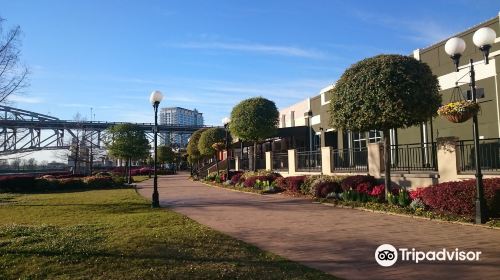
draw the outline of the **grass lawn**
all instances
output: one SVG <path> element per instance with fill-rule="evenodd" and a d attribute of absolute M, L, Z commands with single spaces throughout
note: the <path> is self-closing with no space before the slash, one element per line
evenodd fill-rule
<path fill-rule="evenodd" d="M 150 208 L 150 203 L 135 193 L 134 189 L 117 189 L 43 194 L 0 194 L 0 279 L 185 279 L 332 279 L 333 277 L 274 255 L 210 229 L 184 216 L 168 210 Z"/>

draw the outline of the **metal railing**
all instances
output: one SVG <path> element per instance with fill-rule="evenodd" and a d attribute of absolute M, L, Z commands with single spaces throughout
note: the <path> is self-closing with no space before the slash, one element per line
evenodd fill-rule
<path fill-rule="evenodd" d="M 284 171 L 288 171 L 289 167 L 288 166 L 288 153 L 286 152 L 284 153 L 272 153 L 272 169 L 275 170 Z"/>
<path fill-rule="evenodd" d="M 244 158 L 239 158 L 239 170 L 248 170 L 250 169 L 249 158 L 247 157 L 242 157 Z"/>
<path fill-rule="evenodd" d="M 437 154 L 436 141 L 431 143 L 420 143 L 397 145 L 391 145 L 391 170 L 396 171 L 402 171 L 410 173 L 417 171 L 437 171 Z"/>
<path fill-rule="evenodd" d="M 337 149 L 331 151 L 331 166 L 332 172 L 345 173 L 368 172 L 368 151 L 366 147 L 363 148 Z"/>
<path fill-rule="evenodd" d="M 479 144 L 480 160 L 481 160 L 480 164 L 482 171 L 491 172 L 500 172 L 500 138 L 492 138 L 488 139 L 481 139 Z M 462 172 L 475 172 L 475 153 L 474 144 L 473 140 L 463 140 L 459 141 L 458 140 L 457 151 L 459 159 L 459 170 Z"/>
<path fill-rule="evenodd" d="M 239 161 L 239 170 L 252 170 L 253 168 L 253 156 L 251 155 L 247 156 L 249 157 L 240 158 Z M 258 155 L 257 154 L 256 161 L 256 168 L 257 170 L 261 169 L 265 169 L 265 159 L 263 159 Z"/>
<path fill-rule="evenodd" d="M 233 157 L 229 157 L 227 160 L 229 167 L 230 170 L 234 170 L 235 168 L 235 158 Z"/>
<path fill-rule="evenodd" d="M 320 172 L 322 163 L 321 160 L 321 151 L 319 150 L 316 150 L 312 151 L 308 151 L 298 152 L 296 153 L 297 157 L 296 156 L 297 162 L 297 171 L 302 172 Z"/>

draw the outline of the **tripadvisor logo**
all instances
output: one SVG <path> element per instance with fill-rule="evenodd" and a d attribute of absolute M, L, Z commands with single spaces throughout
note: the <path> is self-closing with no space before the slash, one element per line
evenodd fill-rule
<path fill-rule="evenodd" d="M 399 257 L 400 261 L 405 261 L 417 263 L 417 264 L 422 261 L 479 261 L 482 251 L 464 251 L 457 248 L 453 250 L 448 250 L 445 248 L 435 251 L 420 251 L 415 249 L 401 248 L 397 249 L 393 246 L 389 244 L 383 244 L 378 247 L 375 252 L 375 259 L 379 265 L 386 267 L 392 266 L 397 262 Z"/>

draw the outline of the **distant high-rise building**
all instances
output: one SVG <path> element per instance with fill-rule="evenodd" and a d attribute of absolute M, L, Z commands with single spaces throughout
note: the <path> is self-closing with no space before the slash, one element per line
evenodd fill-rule
<path fill-rule="evenodd" d="M 202 126 L 204 122 L 202 113 L 198 112 L 196 109 L 192 110 L 187 109 L 178 107 L 170 107 L 166 108 L 161 108 L 160 111 L 160 121 L 159 121 L 161 125 L 175 125 L 198 126 Z M 171 133 L 163 133 L 163 140 L 160 142 L 165 145 L 170 145 L 178 147 L 185 147 L 191 134 L 192 133 L 181 133 L 173 132 Z"/>

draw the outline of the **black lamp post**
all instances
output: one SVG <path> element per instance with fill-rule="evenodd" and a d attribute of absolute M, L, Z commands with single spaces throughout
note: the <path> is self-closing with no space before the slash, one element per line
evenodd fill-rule
<path fill-rule="evenodd" d="M 479 137 L 477 112 L 473 114 L 473 136 L 474 140 L 476 189 L 475 212 L 475 223 L 478 224 L 485 223 L 487 219 L 487 213 L 486 204 L 484 198 L 484 189 L 482 177 L 481 166 Z M 475 83 L 475 72 L 473 59 L 468 60 L 470 65 L 459 67 L 459 61 L 466 47 L 465 41 L 457 36 L 448 40 L 445 45 L 445 51 L 451 57 L 454 62 L 457 73 L 462 69 L 469 69 L 470 83 L 470 87 L 472 96 L 472 100 L 475 104 L 477 101 Z M 489 51 L 496 38 L 496 34 L 494 30 L 485 26 L 476 31 L 473 36 L 473 43 L 483 52 L 485 65 L 489 63 Z"/>
<path fill-rule="evenodd" d="M 230 179 L 229 178 L 230 165 L 229 156 L 229 150 L 230 146 L 229 139 L 229 125 L 230 119 L 226 117 L 222 120 L 225 130 L 225 137 L 226 155 L 226 180 Z"/>
<path fill-rule="evenodd" d="M 155 117 L 154 134 L 154 182 L 152 198 L 152 208 L 156 208 L 160 207 L 159 200 L 158 186 L 157 173 L 157 144 L 158 122 L 158 108 L 160 103 L 163 98 L 163 94 L 160 91 L 156 90 L 151 93 L 150 98 L 150 102 L 152 103 L 154 110 Z"/>

